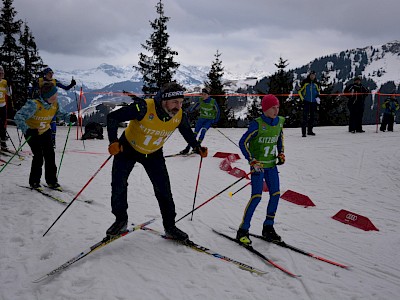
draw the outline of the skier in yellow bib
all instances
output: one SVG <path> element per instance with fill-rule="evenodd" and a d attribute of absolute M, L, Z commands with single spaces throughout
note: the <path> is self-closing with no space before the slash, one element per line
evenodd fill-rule
<path fill-rule="evenodd" d="M 35 189 L 41 189 L 40 181 L 42 173 L 43 162 L 45 165 L 45 179 L 48 186 L 54 189 L 61 189 L 57 177 L 57 168 L 55 162 L 55 155 L 51 135 L 50 123 L 54 116 L 56 116 L 72 122 L 76 122 L 76 116 L 72 114 L 64 112 L 60 107 L 57 101 L 57 87 L 50 83 L 45 83 L 40 90 L 40 96 L 35 99 L 29 99 L 26 103 L 16 114 L 14 119 L 18 127 L 24 134 L 27 140 L 29 136 L 28 144 L 31 148 L 33 156 L 29 181 L 30 186 Z"/>
<path fill-rule="evenodd" d="M 110 113 L 107 117 L 107 124 L 108 138 L 110 142 L 109 153 L 114 156 L 112 171 L 112 189 L 111 202 L 112 212 L 117 219 L 107 231 L 107 236 L 114 236 L 126 230 L 128 219 L 127 210 L 128 206 L 127 197 L 128 178 L 134 166 L 137 162 L 142 164 L 152 183 L 159 205 L 166 235 L 174 239 L 181 240 L 188 240 L 188 235 L 175 226 L 175 207 L 172 195 L 169 177 L 163 153 L 163 145 L 175 130 L 177 128 L 185 139 L 194 150 L 203 157 L 207 156 L 208 149 L 200 145 L 191 129 L 186 116 L 182 111 L 182 105 L 184 98 L 183 88 L 178 84 L 173 82 L 164 86 L 154 99 L 143 99 L 134 97 L 135 102 L 130 105 Z M 130 121 L 128 126 L 124 131 L 119 139 L 117 138 L 118 124 L 125 121 Z"/>

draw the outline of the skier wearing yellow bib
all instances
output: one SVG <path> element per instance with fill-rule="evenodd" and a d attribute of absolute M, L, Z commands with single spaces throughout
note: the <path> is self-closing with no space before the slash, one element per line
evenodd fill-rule
<path fill-rule="evenodd" d="M 37 189 L 41 188 L 40 182 L 42 173 L 42 167 L 44 162 L 45 168 L 45 179 L 48 186 L 54 189 L 61 189 L 57 177 L 57 168 L 55 162 L 55 154 L 52 142 L 50 124 L 54 116 L 75 122 L 77 117 L 72 114 L 64 112 L 59 105 L 57 101 L 57 87 L 50 83 L 45 83 L 40 89 L 40 96 L 34 99 L 29 99 L 21 109 L 16 114 L 14 118 L 17 127 L 24 133 L 26 140 L 29 137 L 28 143 L 32 151 L 33 157 L 29 179 L 29 183 L 32 188 Z"/>
<path fill-rule="evenodd" d="M 107 119 L 107 127 L 109 144 L 109 153 L 114 156 L 112 171 L 112 181 L 111 202 L 112 212 L 117 219 L 107 231 L 107 236 L 115 236 L 126 230 L 128 219 L 127 210 L 128 206 L 127 197 L 128 178 L 136 162 L 142 164 L 153 186 L 159 205 L 166 235 L 174 239 L 181 240 L 188 240 L 188 235 L 175 226 L 175 207 L 172 195 L 169 177 L 163 153 L 163 145 L 177 128 L 185 139 L 195 151 L 203 157 L 207 156 L 207 147 L 201 147 L 189 125 L 186 115 L 182 111 L 182 105 L 184 98 L 183 88 L 178 84 L 173 82 L 164 86 L 154 99 L 148 99 L 134 98 L 134 103 L 108 114 Z M 117 132 L 118 124 L 129 120 L 129 124 L 118 140 Z"/>
<path fill-rule="evenodd" d="M 1 65 L 0 68 L 0 144 L 1 150 L 5 150 L 4 151 L 8 150 L 6 142 L 7 137 L 7 133 L 6 129 L 7 125 L 7 96 L 11 96 L 11 92 L 6 80 L 4 79 L 5 71 L 4 73 L 4 69 Z"/>

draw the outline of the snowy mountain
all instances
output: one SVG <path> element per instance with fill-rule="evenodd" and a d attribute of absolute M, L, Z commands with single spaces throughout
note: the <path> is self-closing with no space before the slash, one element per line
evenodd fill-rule
<path fill-rule="evenodd" d="M 341 83 L 346 84 L 356 76 L 362 76 L 364 79 L 375 83 L 375 85 L 370 85 L 371 90 L 378 90 L 385 86 L 388 82 L 393 82 L 397 87 L 400 83 L 400 41 L 394 41 L 382 45 L 378 45 L 361 48 L 347 50 L 334 54 L 316 59 L 308 64 L 293 70 L 295 78 L 305 77 L 309 70 L 315 70 L 317 74 L 317 79 L 323 73 L 329 78 L 329 82 L 335 84 Z"/>
<path fill-rule="evenodd" d="M 55 77 L 62 82 L 69 82 L 73 77 L 77 82 L 78 86 L 83 86 L 87 89 L 92 90 L 100 90 L 117 83 L 126 82 L 141 83 L 142 77 L 141 73 L 136 70 L 131 66 L 116 66 L 104 63 L 95 68 L 86 70 L 76 70 L 68 72 L 55 69 Z M 183 84 L 186 88 L 190 88 L 194 86 L 200 86 L 207 78 L 210 67 L 202 66 L 189 66 L 181 65 L 175 74 L 174 79 Z M 269 72 L 253 70 L 243 74 L 232 73 L 228 71 L 225 71 L 224 78 L 227 80 L 238 80 L 251 77 L 261 78 L 269 74 L 267 73 Z"/>
<path fill-rule="evenodd" d="M 301 80 L 305 77 L 310 70 L 316 70 L 318 80 L 324 74 L 329 82 L 333 84 L 333 91 L 342 92 L 345 86 L 358 74 L 364 77 L 363 83 L 373 92 L 379 91 L 383 93 L 399 92 L 400 76 L 400 41 L 394 41 L 382 45 L 378 45 L 361 48 L 346 50 L 323 57 L 317 58 L 301 67 L 292 70 L 295 81 L 293 93 L 297 93 L 297 89 Z M 72 77 L 77 81 L 78 87 L 82 87 L 86 102 L 82 101 L 82 109 L 91 105 L 97 105 L 103 102 L 129 102 L 129 98 L 120 94 L 123 90 L 140 94 L 142 85 L 141 74 L 131 66 L 115 66 L 107 64 L 102 64 L 96 68 L 85 70 L 75 70 L 71 72 L 67 72 L 60 70 L 55 70 L 55 77 L 62 82 L 69 83 Z M 224 70 L 225 89 L 227 93 L 236 93 L 239 89 L 259 91 L 264 93 L 268 92 L 268 78 L 271 74 L 266 71 L 252 70 L 245 74 L 237 74 Z M 186 87 L 188 92 L 195 91 L 202 86 L 211 67 L 201 66 L 189 66 L 181 65 L 175 75 L 175 79 Z M 68 111 L 76 110 L 79 93 L 61 91 L 60 100 L 63 107 Z M 238 97 L 230 97 L 228 105 L 234 109 L 236 116 L 244 117 L 246 113 L 246 105 L 248 100 L 252 101 L 251 97 L 244 101 Z M 370 105 L 374 107 L 374 100 L 371 96 Z"/>

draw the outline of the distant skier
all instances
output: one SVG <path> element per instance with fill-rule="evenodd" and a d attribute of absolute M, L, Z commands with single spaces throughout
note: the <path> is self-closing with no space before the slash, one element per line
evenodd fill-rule
<path fill-rule="evenodd" d="M 4 73 L 4 69 L 1 65 L 0 68 L 0 144 L 1 150 L 5 151 L 9 150 L 8 149 L 6 142 L 7 138 L 7 130 L 6 132 L 7 124 L 7 96 L 11 96 L 11 91 L 8 85 L 7 80 L 4 79 L 5 71 Z"/>
<path fill-rule="evenodd" d="M 275 232 L 274 226 L 274 220 L 277 209 L 280 196 L 279 175 L 277 165 L 284 164 L 285 160 L 283 138 L 283 130 L 284 118 L 278 116 L 279 110 L 279 101 L 274 95 L 268 94 L 263 97 L 262 102 L 262 108 L 263 114 L 258 118 L 252 121 L 249 125 L 248 129 L 239 141 L 239 145 L 244 157 L 248 160 L 251 167 L 251 186 L 252 190 L 250 199 L 246 206 L 243 218 L 238 230 L 236 238 L 239 242 L 247 245 L 251 245 L 249 234 L 250 223 L 255 210 L 262 198 L 263 186 L 263 182 L 265 181 L 269 190 L 270 197 L 266 211 L 266 216 L 263 223 L 262 236 L 269 241 L 281 241 L 281 237 Z"/>
<path fill-rule="evenodd" d="M 67 86 L 63 84 L 59 81 L 53 77 L 54 72 L 51 68 L 47 67 L 42 72 L 43 77 L 40 77 L 37 82 L 33 89 L 34 93 L 39 90 L 43 86 L 45 82 L 49 82 L 53 83 L 54 86 L 59 87 L 65 90 L 69 90 L 76 85 L 76 80 L 72 79 L 70 84 Z M 53 120 L 51 122 L 51 128 L 53 147 L 56 148 L 56 115 Z"/>
<path fill-rule="evenodd" d="M 396 113 L 399 109 L 399 104 L 396 99 L 396 97 L 393 93 L 391 96 L 386 99 L 382 105 L 382 109 L 383 107 L 385 109 L 383 115 L 382 122 L 380 127 L 380 131 L 385 132 L 387 127 L 388 132 L 389 131 L 393 131 L 393 127 L 396 115 Z"/>
<path fill-rule="evenodd" d="M 308 135 L 315 136 L 313 129 L 315 120 L 315 116 L 317 108 L 317 104 L 319 104 L 320 100 L 319 96 L 320 90 L 319 84 L 316 80 L 316 75 L 315 71 L 311 71 L 305 80 L 302 82 L 301 87 L 298 93 L 300 97 L 303 102 L 303 109 L 302 132 L 302 137 L 306 137 Z"/>
<path fill-rule="evenodd" d="M 199 107 L 200 110 L 199 117 L 196 123 L 194 133 L 196 137 L 200 133 L 198 140 L 200 144 L 204 139 L 206 133 L 211 126 L 219 121 L 220 116 L 220 112 L 219 107 L 216 100 L 210 97 L 209 92 L 207 88 L 202 88 L 202 96 L 199 100 L 189 111 L 190 113 Z M 185 149 L 180 152 L 180 154 L 188 154 L 190 150 L 190 144 Z"/>

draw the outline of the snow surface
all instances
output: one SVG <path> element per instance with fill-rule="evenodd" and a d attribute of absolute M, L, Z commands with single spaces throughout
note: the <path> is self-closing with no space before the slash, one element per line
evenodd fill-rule
<path fill-rule="evenodd" d="M 197 210 L 192 221 L 187 217 L 176 225 L 186 231 L 194 241 L 215 251 L 268 272 L 262 276 L 257 276 L 228 263 L 143 231 L 134 232 L 93 253 L 57 275 L 40 283 L 31 283 L 35 279 L 57 267 L 103 238 L 106 230 L 115 219 L 110 211 L 110 160 L 83 191 L 78 200 L 94 199 L 93 205 L 76 200 L 44 238 L 42 235 L 66 207 L 36 192 L 21 188 L 17 184 L 27 185 L 31 160 L 28 147 L 24 147 L 26 160 L 13 159 L 22 166 L 8 165 L 0 174 L 0 300 L 61 299 L 244 299 L 397 299 L 400 292 L 400 262 L 398 253 L 400 246 L 399 198 L 400 180 L 399 129 L 396 124 L 394 133 L 375 133 L 376 126 L 364 126 L 365 134 L 349 134 L 346 127 L 321 127 L 315 129 L 316 137 L 301 138 L 300 129 L 285 129 L 286 164 L 280 167 L 281 191 L 292 190 L 309 196 L 316 206 L 305 208 L 281 199 L 274 227 L 288 243 L 322 256 L 352 266 L 349 271 L 253 238 L 254 247 L 276 262 L 302 277 L 292 278 L 264 262 L 245 249 L 213 233 L 211 227 L 235 235 L 229 226 L 238 226 L 250 194 L 250 187 L 245 188 L 230 198 L 228 191 L 234 192 L 246 183 L 246 178 Z M 76 128 L 73 127 L 61 167 L 59 181 L 67 191 L 59 196 L 71 201 L 108 158 L 107 140 L 76 140 Z M 215 129 L 210 129 L 204 142 L 209 148 L 209 155 L 202 163 L 195 206 L 202 204 L 238 179 L 219 169 L 220 158 L 211 157 L 218 151 L 241 153 L 235 145 Z M 200 158 L 196 156 L 167 158 L 167 162 L 178 218 L 192 209 Z M 131 222 L 140 223 L 160 214 L 151 184 L 142 166 L 138 164 L 131 173 L 129 191 L 129 217 Z M 342 208 L 368 217 L 380 231 L 365 231 L 331 219 Z M 252 221 L 252 231 L 260 233 L 268 197 L 265 193 Z M 177 131 L 164 146 L 165 154 L 176 153 L 186 145 Z M 68 131 L 68 127 L 58 127 L 56 157 L 58 164 Z M 245 129 L 220 129 L 224 134 L 237 143 Z M 18 141 L 16 128 L 10 125 L 7 130 L 17 145 Z M 249 167 L 243 158 L 232 164 L 247 171 Z M 150 226 L 162 230 L 161 218 Z"/>

